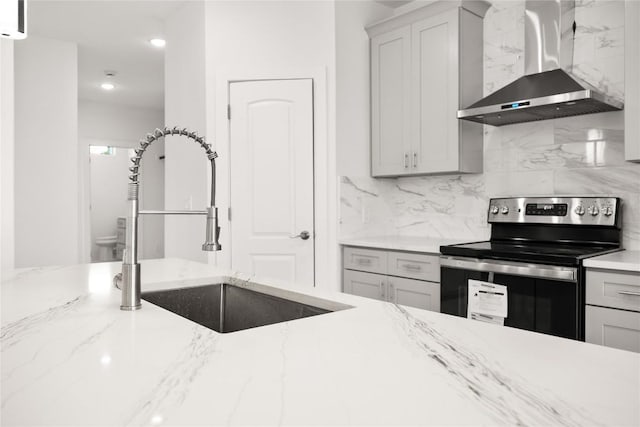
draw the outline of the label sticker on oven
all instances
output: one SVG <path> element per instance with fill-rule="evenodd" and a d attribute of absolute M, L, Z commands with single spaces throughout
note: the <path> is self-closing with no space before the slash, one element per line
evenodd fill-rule
<path fill-rule="evenodd" d="M 502 285 L 470 279 L 468 281 L 468 305 L 467 310 L 468 314 L 468 318 L 492 323 L 503 324 L 508 312 L 507 293 L 507 287 Z"/>
<path fill-rule="evenodd" d="M 468 316 L 469 319 L 485 322 L 495 324 L 502 326 L 504 326 L 504 319 L 503 317 L 495 316 L 491 316 L 478 313 L 475 313 L 471 312 Z"/>

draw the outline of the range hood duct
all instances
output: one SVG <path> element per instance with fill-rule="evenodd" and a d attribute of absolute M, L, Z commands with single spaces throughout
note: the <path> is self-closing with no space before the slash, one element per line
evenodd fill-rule
<path fill-rule="evenodd" d="M 565 71 L 571 69 L 573 58 L 574 19 L 575 5 L 574 0 L 526 0 L 525 8 L 525 75 L 457 113 L 460 119 L 496 126 L 624 109 L 623 103 L 602 93 L 587 83 Z"/>

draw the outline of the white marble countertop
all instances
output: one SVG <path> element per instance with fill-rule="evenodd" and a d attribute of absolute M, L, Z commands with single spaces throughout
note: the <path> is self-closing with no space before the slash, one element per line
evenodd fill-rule
<path fill-rule="evenodd" d="M 3 425 L 311 425 L 640 425 L 640 358 L 639 354 L 394 305 L 344 294 L 304 291 L 308 298 L 323 298 L 355 306 L 333 313 L 222 335 L 143 301 L 143 310 L 132 312 L 119 311 L 120 291 L 112 287 L 112 275 L 120 269 L 115 263 L 21 270 L 1 283 L 1 413 Z M 143 290 L 186 286 L 214 282 L 228 275 L 212 266 L 171 259 L 142 262 Z"/>
<path fill-rule="evenodd" d="M 410 236 L 371 236 L 367 237 L 347 237 L 339 239 L 339 244 L 347 246 L 354 246 L 381 249 L 406 251 L 436 254 L 440 254 L 440 246 L 467 242 L 469 241 L 439 238 Z"/>
<path fill-rule="evenodd" d="M 640 272 L 640 251 L 636 250 L 625 250 L 586 259 L 585 259 L 583 263 L 585 267 L 607 269 L 634 272 Z"/>

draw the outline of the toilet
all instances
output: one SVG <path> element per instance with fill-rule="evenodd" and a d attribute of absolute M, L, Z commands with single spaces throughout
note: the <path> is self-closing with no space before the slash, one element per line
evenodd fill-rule
<path fill-rule="evenodd" d="M 96 238 L 95 242 L 98 248 L 98 261 L 114 261 L 114 250 L 116 245 L 117 239 L 117 235 L 111 236 L 105 236 Z"/>

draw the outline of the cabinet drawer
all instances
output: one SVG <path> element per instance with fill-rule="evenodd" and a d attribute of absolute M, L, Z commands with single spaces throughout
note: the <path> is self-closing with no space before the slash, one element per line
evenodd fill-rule
<path fill-rule="evenodd" d="M 387 300 L 385 280 L 386 276 L 377 274 L 348 270 L 343 270 L 343 292 L 364 297 L 380 300 Z"/>
<path fill-rule="evenodd" d="M 386 274 L 387 266 L 387 252 L 376 250 L 351 247 L 344 247 L 344 257 L 343 266 L 345 269 L 349 269 L 377 273 Z"/>
<path fill-rule="evenodd" d="M 628 272 L 616 272 L 593 269 L 587 269 L 586 278 L 586 303 L 588 304 L 629 310 L 640 311 L 640 274 Z"/>
<path fill-rule="evenodd" d="M 640 313 L 626 311 L 608 308 L 587 306 L 585 314 L 585 341 L 591 343 L 597 344 L 629 351 L 640 352 Z"/>
<path fill-rule="evenodd" d="M 404 277 L 435 282 L 440 282 L 440 273 L 439 256 L 435 255 L 397 252 L 389 252 L 388 257 L 388 274 L 394 276 Z"/>

